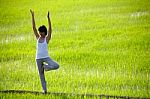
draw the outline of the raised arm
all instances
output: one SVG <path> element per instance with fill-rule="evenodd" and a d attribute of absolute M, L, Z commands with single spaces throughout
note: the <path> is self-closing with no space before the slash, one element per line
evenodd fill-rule
<path fill-rule="evenodd" d="M 32 17 L 32 27 L 35 35 L 38 40 L 39 36 L 39 35 L 37 31 L 35 22 L 34 15 L 34 10 L 33 12 L 30 8 L 30 10 Z"/>
<path fill-rule="evenodd" d="M 47 42 L 48 44 L 49 42 L 49 41 L 51 38 L 52 31 L 50 18 L 49 15 L 49 10 L 48 12 L 48 16 L 47 14 L 48 22 L 48 33 L 46 38 Z"/>

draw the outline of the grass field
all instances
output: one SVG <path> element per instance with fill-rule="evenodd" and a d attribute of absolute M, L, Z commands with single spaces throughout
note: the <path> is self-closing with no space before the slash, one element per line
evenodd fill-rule
<path fill-rule="evenodd" d="M 45 24 L 47 27 L 47 12 L 49 9 L 53 30 L 52 39 L 49 45 L 49 55 L 60 64 L 59 70 L 55 71 L 46 72 L 45 76 L 46 76 L 48 92 L 59 92 L 79 94 L 102 94 L 118 96 L 123 96 L 150 97 L 150 4 L 149 0 L 41 0 L 14 0 L 0 0 L 0 90 L 21 90 L 42 91 L 42 89 L 35 61 L 36 43 L 36 39 L 33 34 L 31 22 L 31 16 L 29 10 L 31 9 L 35 11 L 35 19 L 37 28 L 41 25 Z M 42 95 L 37 96 L 30 94 L 21 95 L 17 94 L 4 94 L 0 93 L 1 98 L 17 98 L 21 97 L 28 98 L 37 98 L 41 99 Z M 75 98 L 77 97 L 63 96 L 50 96 L 48 95 L 43 98 Z"/>

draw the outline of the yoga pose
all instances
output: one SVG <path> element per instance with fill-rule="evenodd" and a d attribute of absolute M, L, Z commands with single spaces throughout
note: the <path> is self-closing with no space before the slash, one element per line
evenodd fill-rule
<path fill-rule="evenodd" d="M 43 25 L 38 28 L 38 31 L 40 32 L 37 32 L 35 21 L 34 16 L 34 11 L 30 10 L 32 17 L 32 27 L 37 40 L 36 58 L 36 65 L 37 63 L 40 78 L 43 90 L 43 93 L 47 93 L 46 82 L 44 74 L 44 70 L 46 71 L 58 69 L 59 67 L 59 66 L 56 62 L 52 60 L 48 54 L 48 44 L 51 39 L 52 30 L 51 25 L 51 23 L 49 15 L 49 10 L 48 13 L 47 17 L 48 19 L 48 30 L 47 32 L 47 28 Z"/>

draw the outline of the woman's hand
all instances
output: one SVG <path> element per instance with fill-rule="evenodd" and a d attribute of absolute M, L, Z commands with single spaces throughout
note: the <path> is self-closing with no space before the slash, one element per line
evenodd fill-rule
<path fill-rule="evenodd" d="M 48 34 L 46 38 L 47 42 L 48 44 L 49 42 L 49 41 L 51 38 L 52 31 L 50 18 L 49 11 L 48 12 L 47 16 L 48 20 Z"/>
<path fill-rule="evenodd" d="M 34 10 L 33 12 L 30 8 L 31 15 L 34 16 Z"/>
<path fill-rule="evenodd" d="M 49 12 L 48 10 L 47 18 L 49 18 Z"/>
<path fill-rule="evenodd" d="M 38 40 L 39 36 L 39 35 L 37 31 L 35 22 L 34 15 L 34 10 L 33 12 L 30 8 L 30 10 L 32 17 L 32 27 L 35 35 Z"/>

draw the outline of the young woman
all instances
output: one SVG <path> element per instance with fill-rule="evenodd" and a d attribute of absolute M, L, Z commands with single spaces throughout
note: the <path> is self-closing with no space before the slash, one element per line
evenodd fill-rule
<path fill-rule="evenodd" d="M 47 28 L 43 25 L 38 28 L 38 31 L 40 32 L 37 32 L 35 21 L 34 16 L 34 11 L 30 10 L 32 17 L 32 26 L 35 36 L 37 40 L 36 58 L 36 65 L 37 63 L 40 78 L 43 90 L 43 93 L 47 93 L 46 82 L 44 74 L 44 70 L 46 71 L 58 69 L 59 67 L 59 65 L 50 58 L 48 54 L 48 44 L 51 38 L 52 31 L 50 18 L 49 15 L 49 10 L 48 13 L 47 17 L 48 19 L 48 30 L 47 32 Z"/>

